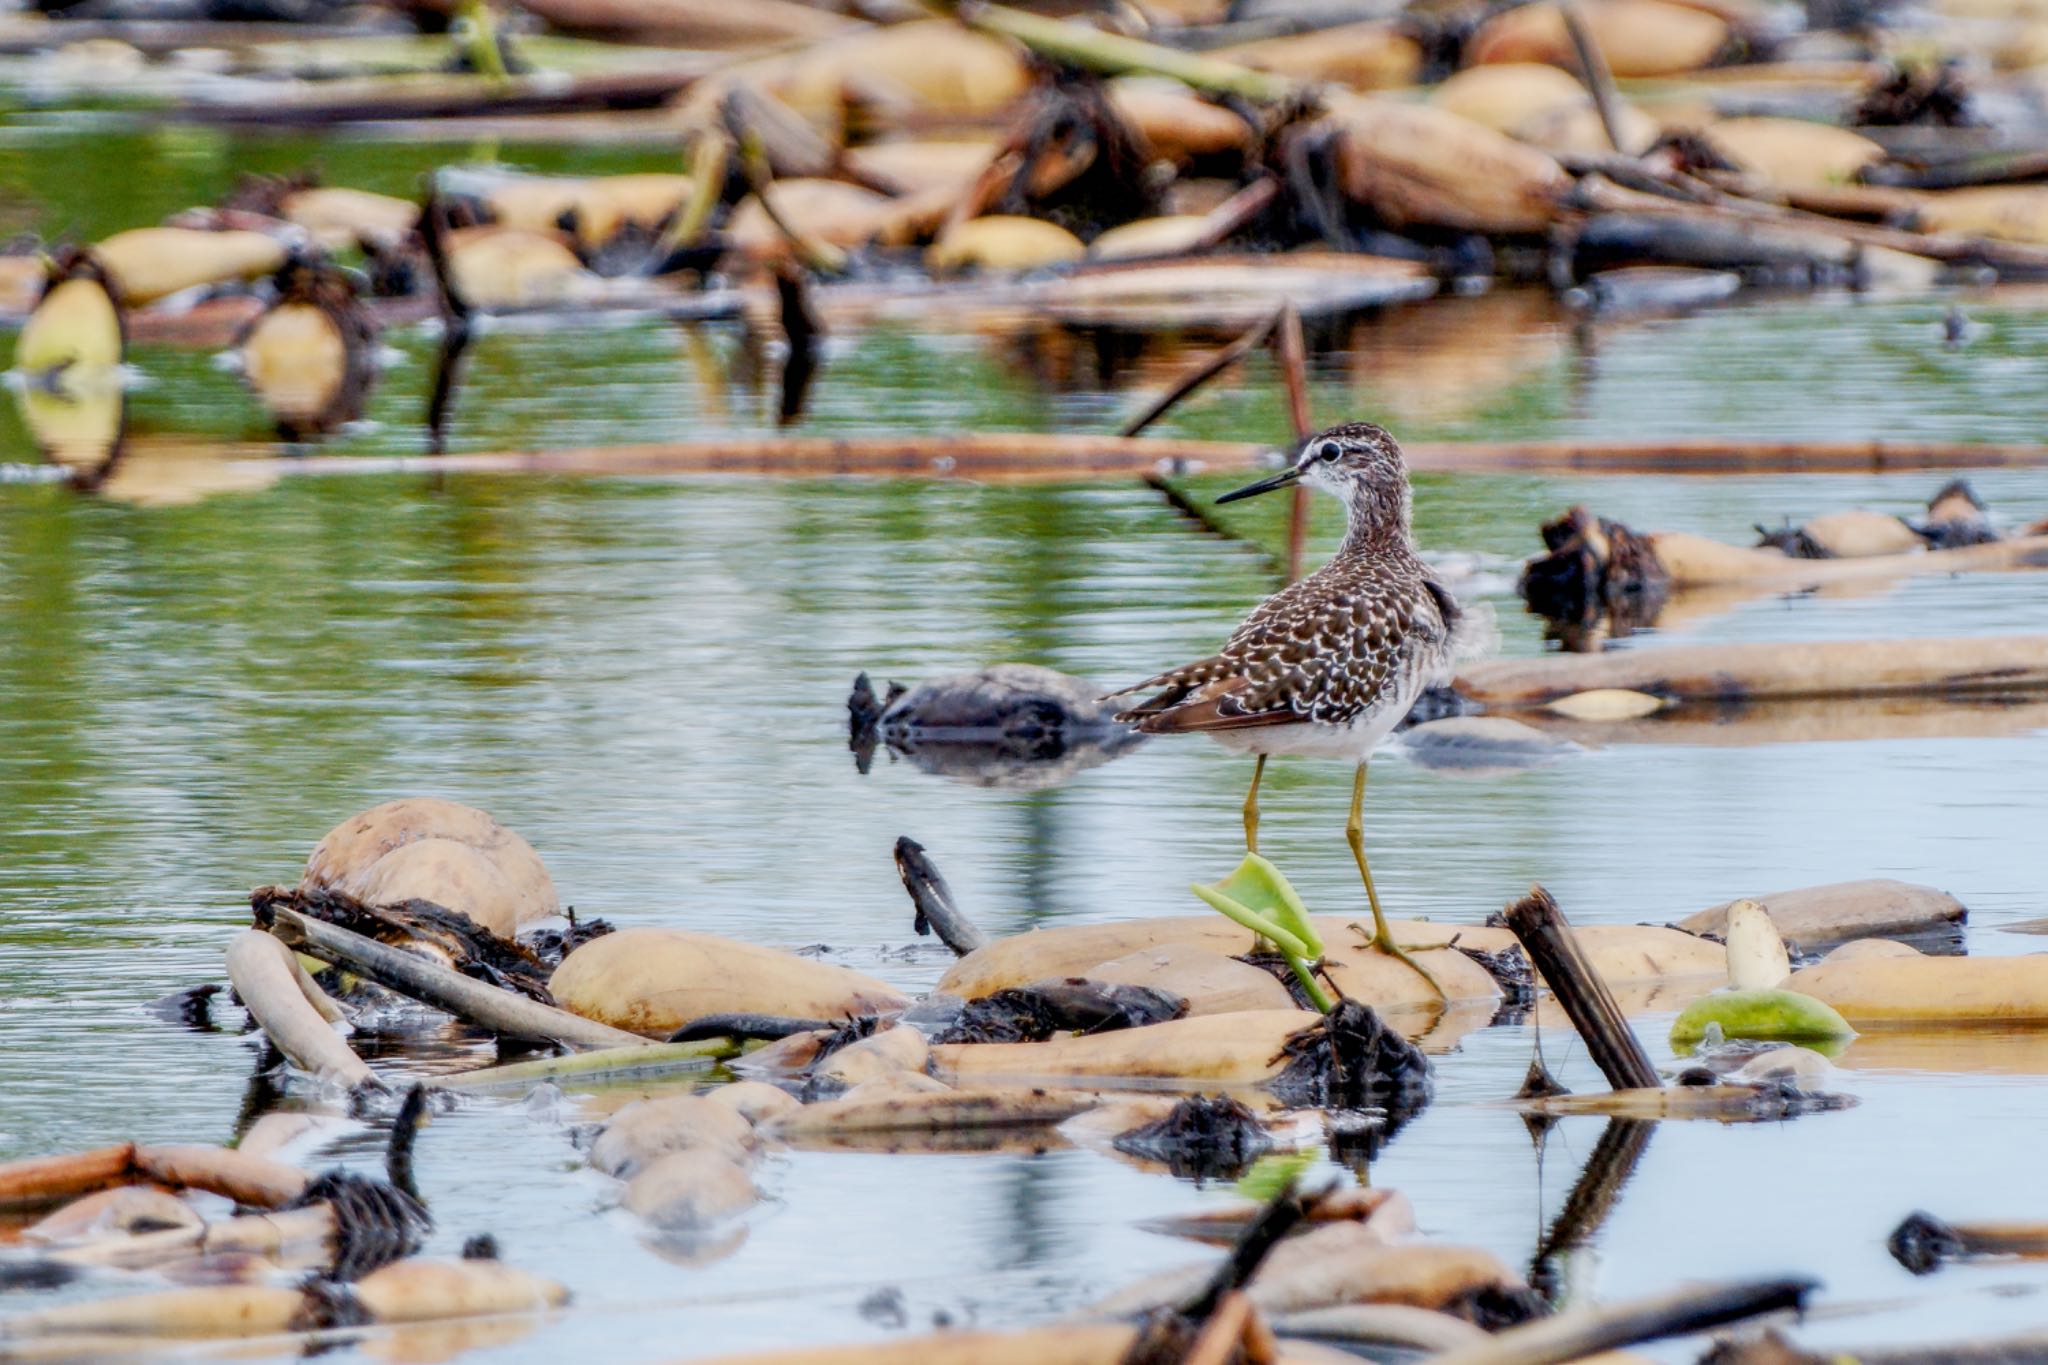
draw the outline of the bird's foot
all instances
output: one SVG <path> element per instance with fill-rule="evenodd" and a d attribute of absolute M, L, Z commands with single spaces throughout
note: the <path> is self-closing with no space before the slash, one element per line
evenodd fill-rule
<path fill-rule="evenodd" d="M 1410 948 L 1421 950 L 1442 946 L 1437 944 L 1412 945 L 1405 947 L 1395 942 L 1390 932 L 1384 924 L 1370 930 L 1355 922 L 1347 926 L 1360 935 L 1367 947 L 1397 959 L 1421 976 L 1441 1001 L 1448 999 L 1447 993 L 1432 973 L 1411 955 Z"/>

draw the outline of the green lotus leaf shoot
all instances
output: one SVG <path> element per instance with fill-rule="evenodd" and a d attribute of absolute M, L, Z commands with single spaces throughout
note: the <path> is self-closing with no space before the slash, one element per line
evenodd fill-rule
<path fill-rule="evenodd" d="M 1235 1184 L 1235 1192 L 1245 1199 L 1263 1204 L 1270 1201 L 1291 1182 L 1296 1181 L 1324 1156 L 1322 1149 L 1318 1147 L 1295 1152 L 1271 1152 L 1259 1157 Z"/>

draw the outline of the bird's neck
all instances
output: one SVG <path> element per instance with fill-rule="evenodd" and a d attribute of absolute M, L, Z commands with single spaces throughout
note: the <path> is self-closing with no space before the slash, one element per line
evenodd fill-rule
<path fill-rule="evenodd" d="M 1347 528 L 1339 553 L 1343 555 L 1376 555 L 1396 551 L 1413 554 L 1410 495 L 1405 485 L 1396 493 L 1359 484 L 1350 489 L 1346 498 Z"/>

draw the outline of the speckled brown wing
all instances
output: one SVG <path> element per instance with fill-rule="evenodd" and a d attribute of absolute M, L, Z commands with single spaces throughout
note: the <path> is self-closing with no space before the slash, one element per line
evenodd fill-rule
<path fill-rule="evenodd" d="M 1359 569 L 1335 565 L 1278 593 L 1255 610 L 1219 653 L 1130 690 L 1164 689 L 1159 696 L 1123 714 L 1149 733 L 1226 730 L 1283 724 L 1346 725 L 1395 697 L 1416 672 L 1431 672 L 1447 650 L 1449 623 L 1443 599 L 1416 564 L 1413 569 L 1376 562 Z"/>

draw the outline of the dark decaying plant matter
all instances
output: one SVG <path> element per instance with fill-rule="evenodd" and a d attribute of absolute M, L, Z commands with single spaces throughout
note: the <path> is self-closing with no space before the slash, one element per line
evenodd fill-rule
<path fill-rule="evenodd" d="M 956 1021 L 934 1040 L 943 1043 L 1041 1042 L 1061 1033 L 1095 1033 L 1140 1027 L 1182 1017 L 1188 1011 L 1186 998 L 1153 988 L 1068 978 L 1001 990 L 967 1003 Z"/>
<path fill-rule="evenodd" d="M 1345 998 L 1322 1020 L 1289 1037 L 1281 1052 L 1289 1061 L 1268 1089 L 1284 1103 L 1294 1107 L 1340 1109 L 1385 1109 L 1390 1132 L 1427 1105 L 1432 1093 L 1431 1069 L 1427 1057 L 1398 1031 L 1387 1026 L 1367 1004 Z"/>
<path fill-rule="evenodd" d="M 1179 1101 L 1166 1116 L 1115 1137 L 1114 1148 L 1134 1157 L 1163 1162 L 1176 1177 L 1199 1179 L 1236 1179 L 1273 1145 L 1258 1117 L 1240 1101 L 1224 1096 L 1192 1096 Z"/>

